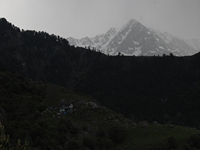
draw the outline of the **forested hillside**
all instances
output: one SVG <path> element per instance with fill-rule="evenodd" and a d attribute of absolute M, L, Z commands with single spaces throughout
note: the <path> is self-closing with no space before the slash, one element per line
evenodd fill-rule
<path fill-rule="evenodd" d="M 117 56 L 107 56 L 93 50 L 82 48 L 69 46 L 68 41 L 63 38 L 43 32 L 29 31 L 23 31 L 9 23 L 4 19 L 0 19 L 0 63 L 5 67 L 11 70 L 24 75 L 27 78 L 44 83 L 50 83 L 57 84 L 79 93 L 90 95 L 103 105 L 116 111 L 130 118 L 134 121 L 141 121 L 145 120 L 151 122 L 156 121 L 160 123 L 169 123 L 195 127 L 200 127 L 199 113 L 200 100 L 200 69 L 199 64 L 200 58 L 199 54 L 188 57 L 176 57 L 172 55 L 160 57 L 127 57 L 119 55 Z"/>
<path fill-rule="evenodd" d="M 169 124 L 162 125 L 155 121 L 151 123 L 144 121 L 135 123 L 132 121 L 125 118 L 120 114 L 106 108 L 93 99 L 93 98 L 78 94 L 56 85 L 50 84 L 44 84 L 30 80 L 28 80 L 21 75 L 10 71 L 0 66 L 0 118 L 1 122 L 0 127 L 0 148 L 4 150 L 8 149 L 19 150 L 47 150 L 51 149 L 62 150 L 68 149 L 69 150 L 128 150 L 138 149 L 145 150 L 167 149 L 171 148 L 176 149 L 199 149 L 200 138 L 199 134 L 199 130 L 192 128 Z"/>

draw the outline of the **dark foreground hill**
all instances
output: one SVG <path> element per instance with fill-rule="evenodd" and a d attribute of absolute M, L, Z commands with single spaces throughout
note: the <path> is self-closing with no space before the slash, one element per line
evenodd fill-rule
<path fill-rule="evenodd" d="M 199 113 L 200 101 L 200 69 L 199 64 L 200 58 L 199 54 L 188 57 L 174 57 L 173 55 L 160 57 L 125 57 L 120 55 L 116 56 L 107 56 L 98 52 L 93 51 L 89 49 L 77 48 L 69 45 L 68 41 L 58 36 L 48 34 L 44 32 L 28 31 L 22 31 L 6 21 L 5 19 L 0 19 L 0 63 L 7 68 L 23 75 L 27 78 L 44 83 L 50 83 L 60 85 L 78 93 L 90 95 L 103 105 L 116 111 L 130 118 L 134 121 L 141 121 L 145 120 L 151 122 L 156 121 L 160 123 L 169 123 L 195 127 L 200 127 Z"/>
<path fill-rule="evenodd" d="M 4 126 L 4 129 L 0 124 L 0 130 L 1 138 L 0 143 L 1 149 L 13 148 L 15 150 L 23 150 L 27 149 L 44 150 L 54 149 L 59 150 L 131 150 L 135 149 L 140 150 L 172 149 L 200 149 L 199 142 L 200 144 L 200 131 L 193 128 L 178 126 L 170 124 L 162 125 L 156 122 L 150 123 L 144 121 L 136 123 L 123 117 L 123 116 L 100 105 L 97 101 L 92 98 L 77 94 L 62 87 L 51 84 L 44 84 L 28 80 L 21 75 L 20 74 L 11 72 L 0 67 L 1 71 L 0 72 L 0 118 L 1 122 Z M 10 138 L 9 138 L 5 135 L 10 135 Z M 67 106 L 73 106 L 74 106 L 70 108 Z"/>

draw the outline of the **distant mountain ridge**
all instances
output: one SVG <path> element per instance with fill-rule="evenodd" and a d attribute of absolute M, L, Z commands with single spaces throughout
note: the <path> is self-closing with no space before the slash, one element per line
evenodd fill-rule
<path fill-rule="evenodd" d="M 160 55 L 172 53 L 177 56 L 181 56 L 192 55 L 200 51 L 200 39 L 194 39 L 186 40 L 173 36 L 166 32 L 162 33 L 159 31 L 146 27 L 137 21 L 132 19 L 120 29 L 115 28 L 113 27 L 108 30 L 105 34 L 101 34 L 94 37 L 87 37 L 80 39 L 76 39 L 72 37 L 67 38 L 70 44 L 81 47 L 93 47 L 105 54 L 113 55 L 117 55 L 119 52 L 125 55 L 146 56 Z"/>

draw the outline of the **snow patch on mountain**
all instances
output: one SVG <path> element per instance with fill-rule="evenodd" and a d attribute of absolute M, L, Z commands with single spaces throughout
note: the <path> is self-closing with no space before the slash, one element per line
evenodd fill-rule
<path fill-rule="evenodd" d="M 134 45 L 139 45 L 139 42 L 135 41 L 133 41 Z"/>
<path fill-rule="evenodd" d="M 164 47 L 163 46 L 159 46 L 159 49 L 164 49 Z"/>
<path fill-rule="evenodd" d="M 148 30 L 147 34 L 151 34 L 150 30 L 149 32 Z"/>
<path fill-rule="evenodd" d="M 136 50 L 133 52 L 134 57 L 135 56 L 138 56 L 142 53 L 141 48 L 143 47 L 138 47 L 134 49 Z"/>

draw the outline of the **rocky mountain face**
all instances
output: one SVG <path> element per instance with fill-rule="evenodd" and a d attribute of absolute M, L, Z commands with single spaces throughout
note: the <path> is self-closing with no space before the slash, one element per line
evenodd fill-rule
<path fill-rule="evenodd" d="M 168 33 L 162 33 L 153 29 L 148 28 L 143 25 L 135 20 L 132 19 L 125 25 L 120 29 L 112 28 L 108 30 L 105 34 L 98 35 L 92 38 L 86 37 L 81 39 L 77 39 L 70 37 L 67 39 L 71 45 L 82 47 L 92 47 L 106 54 L 112 55 L 116 55 L 120 52 L 121 54 L 128 55 L 133 56 L 131 55 L 140 56 L 148 56 L 161 55 L 165 54 L 167 55 L 171 53 L 177 56 L 192 55 L 200 51 L 200 40 L 194 39 L 190 40 L 186 40 L 173 36 Z"/>

